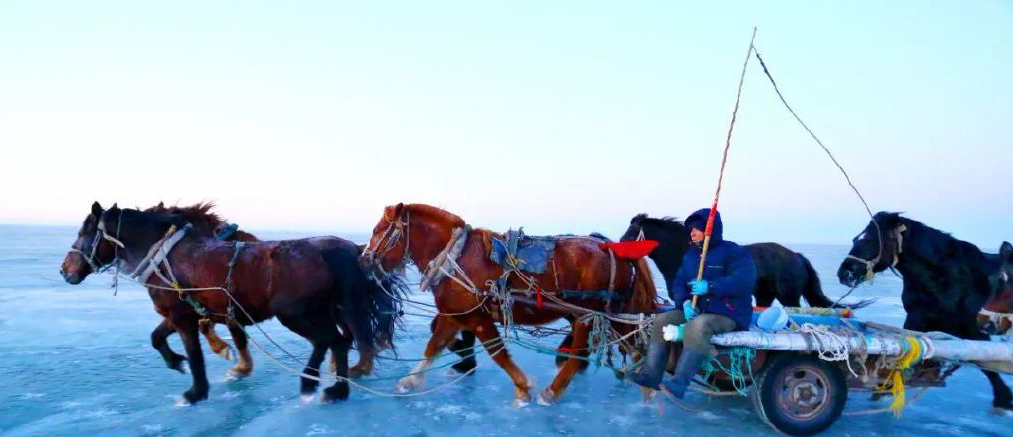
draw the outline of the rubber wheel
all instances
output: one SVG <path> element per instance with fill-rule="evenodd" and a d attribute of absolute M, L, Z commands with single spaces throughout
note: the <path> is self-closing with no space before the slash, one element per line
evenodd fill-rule
<path fill-rule="evenodd" d="M 847 400 L 847 387 L 845 377 L 841 369 L 834 365 L 808 355 L 789 353 L 782 353 L 773 358 L 756 377 L 751 396 L 757 414 L 769 425 L 780 432 L 797 436 L 809 436 L 823 431 L 835 422 L 840 416 Z"/>

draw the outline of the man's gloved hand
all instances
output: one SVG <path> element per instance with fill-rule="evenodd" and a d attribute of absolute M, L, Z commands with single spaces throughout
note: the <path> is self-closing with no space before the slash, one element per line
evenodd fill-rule
<path fill-rule="evenodd" d="M 691 295 L 697 296 L 707 294 L 709 289 L 709 285 L 707 280 L 695 280 L 688 283 L 691 289 Z"/>
<path fill-rule="evenodd" d="M 666 341 L 678 342 L 684 340 L 685 323 L 680 325 L 667 325 L 663 327 L 663 336 Z"/>
<path fill-rule="evenodd" d="M 691 300 L 686 300 L 683 304 L 684 317 L 687 323 L 693 319 L 698 313 L 693 307 Z"/>

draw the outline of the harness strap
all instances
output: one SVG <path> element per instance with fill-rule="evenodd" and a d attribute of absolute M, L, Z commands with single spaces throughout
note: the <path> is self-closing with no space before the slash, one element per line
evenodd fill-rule
<path fill-rule="evenodd" d="M 149 250 L 147 255 L 138 265 L 134 272 L 130 274 L 130 277 L 145 285 L 153 273 L 157 272 L 161 279 L 174 287 L 178 287 L 168 262 L 168 255 L 177 243 L 183 239 L 192 228 L 192 224 L 188 224 L 181 229 L 177 229 L 174 225 L 169 228 L 164 237 L 154 244 Z M 165 265 L 171 278 L 164 278 L 158 270 L 161 263 Z"/>
<path fill-rule="evenodd" d="M 1013 327 L 1013 313 L 1003 313 L 991 311 L 984 308 L 981 308 L 978 313 L 979 315 L 987 317 L 989 321 L 995 324 L 997 329 L 1000 326 L 1002 321 L 1006 320 L 1010 322 L 1011 327 L 1004 331 L 996 333 L 1002 335 L 1006 335 Z"/>
<path fill-rule="evenodd" d="M 456 260 L 460 256 L 467 241 L 468 235 L 472 229 L 470 225 L 466 225 L 463 227 L 454 229 L 451 238 L 445 247 L 436 258 L 431 261 L 423 273 L 423 278 L 420 284 L 420 290 L 425 291 L 438 285 L 446 277 L 445 273 L 448 267 L 449 260 Z"/>

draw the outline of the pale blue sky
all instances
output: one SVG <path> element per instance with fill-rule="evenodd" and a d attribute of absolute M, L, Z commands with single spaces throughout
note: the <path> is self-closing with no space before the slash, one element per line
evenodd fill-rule
<path fill-rule="evenodd" d="M 760 26 L 756 43 L 790 101 L 852 173 L 874 209 L 898 210 L 995 251 L 1002 239 L 1013 239 L 1010 167 L 1013 162 L 1013 4 L 1007 1 L 777 2 L 287 2 L 65 2 L 0 0 L 0 222 L 77 223 L 92 200 L 127 205 L 215 200 L 225 216 L 247 227 L 323 231 L 369 231 L 385 205 L 401 201 L 439 204 L 477 225 L 498 229 L 523 225 L 531 234 L 602 231 L 617 237 L 635 213 L 683 216 L 710 203 L 740 67 L 752 25 Z M 746 241 L 847 243 L 868 220 L 837 172 L 779 103 L 755 62 L 747 76 L 722 202 L 729 237 Z"/>

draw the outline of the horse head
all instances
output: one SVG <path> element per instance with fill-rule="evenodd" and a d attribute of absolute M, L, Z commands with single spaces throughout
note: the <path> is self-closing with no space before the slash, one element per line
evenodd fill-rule
<path fill-rule="evenodd" d="M 855 287 L 866 281 L 870 281 L 875 274 L 895 266 L 900 262 L 903 249 L 904 232 L 908 229 L 905 224 L 906 219 L 901 218 L 899 213 L 878 212 L 860 234 L 853 239 L 853 245 L 846 259 L 841 263 L 837 275 L 841 284 L 851 287 Z"/>
<path fill-rule="evenodd" d="M 631 218 L 629 226 L 620 239 L 620 241 L 635 241 L 645 239 L 644 223 L 648 218 L 647 213 L 642 213 Z"/>
<path fill-rule="evenodd" d="M 990 335 L 1007 334 L 1013 327 L 1013 245 L 1005 241 L 1000 248 L 1001 267 L 990 279 L 993 293 L 977 316 L 978 325 L 982 332 Z"/>
<path fill-rule="evenodd" d="M 408 208 L 403 202 L 395 205 L 385 207 L 383 215 L 374 228 L 369 242 L 361 253 L 359 263 L 367 271 L 379 273 L 385 277 L 395 271 L 402 270 L 408 260 L 409 228 L 409 213 Z"/>
<path fill-rule="evenodd" d="M 97 201 L 92 204 L 91 210 L 84 220 L 78 231 L 76 239 L 61 264 L 60 273 L 66 282 L 76 285 L 83 281 L 88 275 L 99 270 L 113 262 L 115 258 L 115 250 L 114 243 L 102 237 L 105 232 L 104 229 L 100 229 L 100 219 L 105 211 Z"/>

